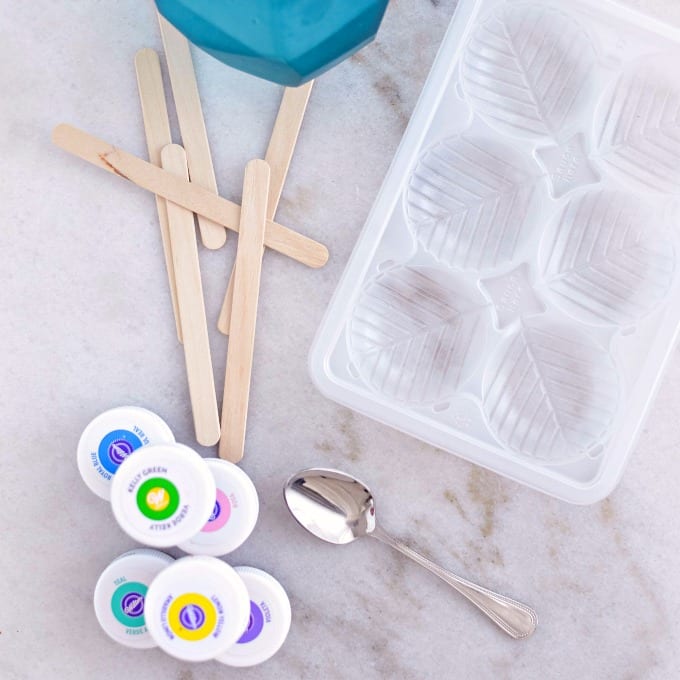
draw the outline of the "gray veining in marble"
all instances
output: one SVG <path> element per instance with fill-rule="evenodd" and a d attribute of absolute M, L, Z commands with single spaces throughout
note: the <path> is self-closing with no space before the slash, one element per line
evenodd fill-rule
<path fill-rule="evenodd" d="M 78 477 L 73 451 L 82 427 L 98 412 L 125 402 L 146 405 L 166 417 L 181 442 L 193 443 L 181 349 L 176 341 L 152 196 L 52 148 L 48 136 L 53 125 L 66 120 L 140 155 L 145 151 L 133 66 L 136 49 L 161 46 L 150 2 L 0 1 L 0 152 L 4 176 L 0 191 L 0 250 L 4 267 L 0 297 L 2 404 L 0 411 L 0 676 L 1 680 L 147 678 L 177 680 L 232 678 L 272 679 L 671 680 L 680 676 L 680 495 L 677 490 L 680 467 L 680 353 L 676 351 L 650 417 L 620 486 L 607 501 L 591 507 L 569 506 L 502 479 L 337 406 L 320 396 L 307 376 L 306 357 L 312 338 L 393 155 L 454 7 L 454 0 L 393 0 L 377 42 L 317 81 L 278 217 L 327 243 L 333 256 L 326 269 L 314 272 L 271 252 L 265 256 L 246 458 L 243 464 L 261 494 L 261 516 L 253 536 L 228 561 L 258 566 L 274 573 L 290 592 L 294 613 L 291 634 L 283 650 L 269 663 L 248 672 L 209 663 L 194 666 L 178 662 L 157 651 L 137 652 L 118 647 L 99 630 L 91 606 L 91 592 L 99 572 L 115 556 L 133 545 L 115 525 L 108 505 L 88 492 Z M 280 488 L 290 472 L 307 465 L 338 466 L 360 476 L 375 489 L 384 526 L 457 572 L 535 605 L 541 624 L 533 639 L 519 643 L 507 639 L 437 579 L 375 542 L 363 541 L 342 548 L 323 544 L 297 527 L 284 508 Z M 228 69 L 203 54 L 194 53 L 220 191 L 238 200 L 245 161 L 264 152 L 280 89 Z M 218 389 L 221 394 L 226 340 L 213 330 L 236 243 L 233 237 L 223 252 L 201 252 Z M 680 24 L 680 5 L 673 0 L 628 0 L 628 4 Z"/>

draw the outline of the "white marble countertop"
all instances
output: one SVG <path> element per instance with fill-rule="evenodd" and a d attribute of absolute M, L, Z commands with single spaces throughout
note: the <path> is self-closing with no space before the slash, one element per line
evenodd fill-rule
<path fill-rule="evenodd" d="M 97 576 L 113 557 L 134 545 L 115 525 L 108 505 L 92 495 L 79 480 L 73 450 L 83 426 L 98 412 L 123 403 L 143 404 L 164 416 L 181 442 L 194 443 L 181 348 L 176 341 L 152 196 L 62 153 L 49 143 L 50 128 L 66 120 L 142 156 L 145 150 L 133 65 L 134 52 L 142 46 L 161 47 L 150 1 L 122 0 L 115 2 L 0 2 L 0 149 L 4 170 L 0 206 L 0 250 L 4 264 L 0 317 L 2 401 L 0 596 L 0 679 L 202 678 L 390 678 L 669 680 L 680 675 L 680 494 L 676 491 L 680 465 L 680 353 L 676 351 L 649 419 L 620 486 L 607 501 L 588 507 L 570 506 L 500 478 L 335 405 L 318 394 L 307 373 L 306 356 L 315 331 L 402 134 L 456 0 L 393 0 L 378 41 L 317 81 L 278 217 L 327 243 L 333 258 L 324 270 L 311 271 L 271 252 L 265 257 L 246 456 L 243 465 L 259 489 L 262 516 L 252 537 L 228 562 L 258 566 L 276 575 L 290 592 L 294 614 L 290 637 L 279 655 L 261 667 L 240 673 L 217 664 L 183 665 L 158 651 L 134 652 L 115 645 L 98 628 L 90 601 Z M 457 572 L 535 605 L 541 619 L 536 636 L 519 644 L 506 638 L 437 579 L 373 541 L 340 548 L 321 543 L 297 527 L 284 508 L 280 489 L 288 474 L 308 464 L 338 467 L 356 473 L 376 490 L 383 525 Z M 245 161 L 264 152 L 279 98 L 279 88 L 231 70 L 202 54 L 194 53 L 220 190 L 226 196 L 238 200 Z M 233 237 L 224 251 L 201 253 L 210 324 L 213 328 L 236 244 Z M 680 5 L 674 0 L 628 0 L 634 6 L 680 24 Z M 218 390 L 221 395 L 226 339 L 214 330 L 211 337 Z"/>

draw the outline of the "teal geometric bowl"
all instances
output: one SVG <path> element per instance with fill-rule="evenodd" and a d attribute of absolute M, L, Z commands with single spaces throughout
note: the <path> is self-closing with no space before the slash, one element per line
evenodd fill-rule
<path fill-rule="evenodd" d="M 155 0 L 160 13 L 193 43 L 219 60 L 235 68 L 286 86 L 297 86 L 319 75 L 355 52 L 375 37 L 389 0 Z"/>

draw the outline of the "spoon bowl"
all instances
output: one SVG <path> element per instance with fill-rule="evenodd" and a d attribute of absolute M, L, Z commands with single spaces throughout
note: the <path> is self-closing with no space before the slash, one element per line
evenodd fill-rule
<path fill-rule="evenodd" d="M 291 513 L 298 523 L 317 537 L 334 544 L 346 544 L 372 532 L 375 527 L 375 504 L 370 490 L 360 481 L 344 473 L 332 469 L 316 468 L 302 471 L 289 479 L 284 488 L 285 501 Z"/>
<path fill-rule="evenodd" d="M 446 570 L 389 535 L 376 523 L 374 498 L 368 487 L 356 478 L 336 470 L 321 468 L 310 468 L 299 472 L 289 478 L 284 487 L 284 498 L 289 510 L 299 524 L 317 537 L 334 544 L 346 544 L 364 536 L 370 536 L 390 546 L 423 566 L 450 585 L 483 612 L 505 632 L 515 639 L 525 638 L 532 634 L 537 624 L 537 617 L 533 609 L 508 597 L 493 592 Z"/>

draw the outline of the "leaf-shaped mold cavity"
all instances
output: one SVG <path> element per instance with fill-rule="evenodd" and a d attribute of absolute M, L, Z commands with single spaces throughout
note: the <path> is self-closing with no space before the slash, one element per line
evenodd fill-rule
<path fill-rule="evenodd" d="M 587 99 L 589 78 L 595 62 L 595 51 L 587 35 L 578 23 L 561 12 L 536 5 L 505 5 L 495 10 L 473 33 L 466 47 L 462 62 L 462 84 L 465 95 L 471 106 L 491 125 L 503 132 L 533 138 L 559 138 L 560 134 L 578 113 Z"/>
<path fill-rule="evenodd" d="M 540 251 L 541 267 L 546 284 L 560 306 L 569 313 L 586 322 L 624 325 L 641 317 L 659 303 L 669 292 L 675 272 L 675 255 L 672 243 L 666 238 L 663 220 L 657 211 L 624 193 L 615 191 L 593 191 L 569 202 L 544 236 Z"/>
<path fill-rule="evenodd" d="M 584 457 L 606 436 L 616 411 L 619 395 L 618 376 L 609 354 L 588 340 L 562 328 L 549 330 L 525 324 L 502 345 L 487 366 L 483 389 L 483 408 L 491 430 L 499 441 L 511 451 L 547 464 L 562 464 Z"/>
<path fill-rule="evenodd" d="M 493 268 L 512 260 L 516 250 L 534 221 L 538 199 L 536 170 L 526 159 L 513 150 L 489 141 L 461 136 L 447 139 L 428 150 L 418 162 L 411 176 L 406 196 L 406 210 L 409 224 L 423 248 L 444 264 L 455 269 L 480 271 Z"/>
<path fill-rule="evenodd" d="M 362 379 L 377 392 L 396 401 L 420 405 L 437 403 L 450 398 L 473 372 L 484 350 L 485 331 L 479 306 L 458 292 L 459 287 L 448 273 L 432 268 L 409 266 L 398 266 L 380 274 L 368 283 L 358 301 L 349 325 L 350 353 Z"/>
<path fill-rule="evenodd" d="M 680 194 L 680 89 L 677 84 L 677 57 L 665 61 L 641 62 L 622 74 L 605 95 L 596 113 L 594 131 L 597 157 L 608 170 L 637 189 L 670 194 Z"/>

